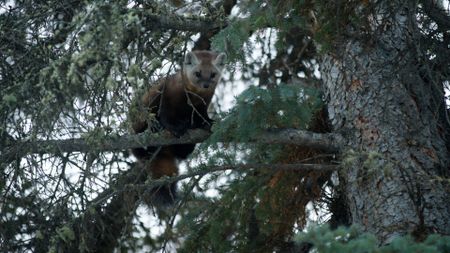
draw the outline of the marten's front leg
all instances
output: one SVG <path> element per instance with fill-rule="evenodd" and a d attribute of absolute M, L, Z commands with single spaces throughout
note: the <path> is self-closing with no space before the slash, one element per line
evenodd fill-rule
<path fill-rule="evenodd" d="M 199 128 L 204 129 L 208 131 L 211 131 L 212 124 L 215 122 L 211 118 L 210 119 L 207 113 L 206 106 L 205 108 L 201 108 L 195 113 L 194 117 L 194 121 L 193 128 Z"/>
<path fill-rule="evenodd" d="M 168 118 L 166 117 L 161 117 L 160 122 L 163 127 L 171 132 L 174 136 L 179 138 L 180 137 L 185 134 L 189 127 L 190 126 L 189 121 L 185 120 L 168 120 Z"/>

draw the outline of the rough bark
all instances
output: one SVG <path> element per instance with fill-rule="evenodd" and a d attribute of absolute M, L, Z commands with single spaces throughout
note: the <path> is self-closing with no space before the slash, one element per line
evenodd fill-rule
<path fill-rule="evenodd" d="M 346 137 L 348 150 L 340 176 L 352 223 L 361 225 L 365 230 L 376 234 L 382 243 L 388 243 L 394 236 L 411 233 L 420 239 L 430 233 L 450 234 L 450 200 L 449 188 L 438 178 L 449 174 L 449 152 L 446 148 L 443 134 L 439 129 L 443 122 L 438 122 L 436 107 L 432 105 L 437 101 L 442 101 L 444 97 L 434 97 L 433 86 L 419 75 L 418 52 L 415 42 L 416 27 L 413 8 L 401 1 L 386 2 L 382 1 L 373 10 L 373 19 L 368 18 L 371 30 L 369 35 L 364 38 L 346 34 L 334 51 L 327 54 L 322 58 L 321 71 L 327 95 L 329 116 L 335 131 L 341 133 Z"/>

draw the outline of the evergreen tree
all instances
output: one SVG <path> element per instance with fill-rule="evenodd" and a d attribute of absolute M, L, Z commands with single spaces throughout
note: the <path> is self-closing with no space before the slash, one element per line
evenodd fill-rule
<path fill-rule="evenodd" d="M 450 128 L 449 124 L 450 34 L 449 7 L 438 1 L 234 1 L 1 1 L 0 10 L 0 195 L 0 252 L 267 252 L 397 252 L 448 252 L 450 228 Z M 211 133 L 194 129 L 178 139 L 166 132 L 131 135 L 129 116 L 133 99 L 159 79 L 179 70 L 184 54 L 191 50 L 213 50 L 227 53 L 229 62 L 213 106 L 215 123 Z M 153 180 L 129 152 L 130 148 L 174 144 L 199 143 L 194 153 L 185 161 L 181 175 Z M 153 188 L 174 182 L 178 183 L 178 200 L 171 206 L 158 206 L 146 197 Z M 313 223 L 327 226 L 313 228 Z"/>

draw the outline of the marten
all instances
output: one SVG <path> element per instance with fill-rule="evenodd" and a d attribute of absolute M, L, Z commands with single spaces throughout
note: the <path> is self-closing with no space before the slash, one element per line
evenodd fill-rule
<path fill-rule="evenodd" d="M 180 137 L 189 129 L 201 128 L 210 130 L 213 121 L 209 118 L 207 111 L 224 68 L 226 57 L 225 53 L 217 53 L 210 51 L 194 51 L 186 53 L 181 71 L 173 75 L 160 79 L 145 92 L 143 96 L 134 101 L 130 114 L 132 129 L 134 133 L 141 133 L 148 129 L 152 132 L 157 132 L 166 129 L 176 137 Z M 184 159 L 193 152 L 196 144 L 183 144 L 179 145 L 164 146 L 155 154 L 158 148 L 152 146 L 132 149 L 132 153 L 151 175 L 154 180 L 166 176 L 174 176 L 178 174 L 177 160 Z M 176 182 L 169 185 L 151 189 L 151 201 L 155 205 L 173 203 L 176 198 Z"/>

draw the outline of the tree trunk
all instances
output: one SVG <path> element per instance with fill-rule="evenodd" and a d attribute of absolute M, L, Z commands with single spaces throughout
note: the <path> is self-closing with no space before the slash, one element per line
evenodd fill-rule
<path fill-rule="evenodd" d="M 442 83 L 431 83 L 420 75 L 421 63 L 426 62 L 426 57 L 420 53 L 416 45 L 417 25 L 415 21 L 414 8 L 401 1 L 382 3 L 373 8 L 372 16 L 367 16 L 370 34 L 363 38 L 345 34 L 333 52 L 328 53 L 322 58 L 321 71 L 327 96 L 329 116 L 335 131 L 343 134 L 348 139 L 347 150 L 343 155 L 343 167 L 339 174 L 352 223 L 361 225 L 364 230 L 374 233 L 382 244 L 389 243 L 395 236 L 410 233 L 420 239 L 430 233 L 450 234 L 450 199 L 449 188 L 440 177 L 449 175 L 449 152 L 445 144 L 446 123 L 438 119 L 439 110 L 445 110 L 444 95 L 436 96 L 436 90 L 442 90 Z M 359 34 L 364 34 L 361 26 Z M 346 31 L 355 31 L 354 27 Z"/>

